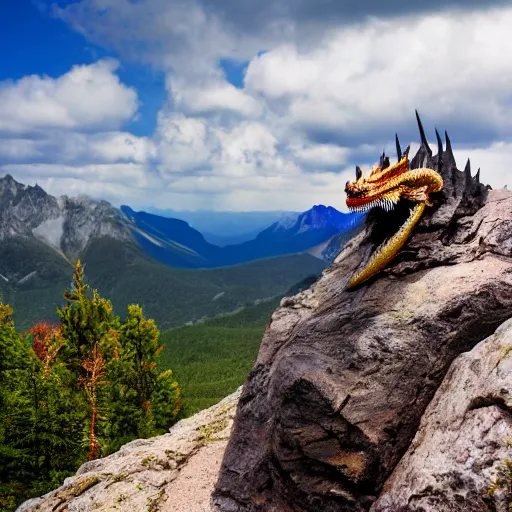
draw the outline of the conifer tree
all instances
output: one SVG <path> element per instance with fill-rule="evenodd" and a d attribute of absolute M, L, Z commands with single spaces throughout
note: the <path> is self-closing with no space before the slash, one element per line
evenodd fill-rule
<path fill-rule="evenodd" d="M 40 325 L 34 331 L 40 338 L 35 350 L 31 346 L 33 335 L 24 336 L 16 332 L 10 317 L 12 310 L 7 306 L 0 305 L 0 510 L 11 510 L 22 500 L 32 496 L 43 494 L 61 484 L 64 478 L 74 473 L 78 464 L 84 460 L 84 449 L 75 441 L 80 436 L 83 420 L 83 404 L 71 385 L 73 378 L 69 371 L 55 359 L 63 342 L 58 329 Z"/>
<path fill-rule="evenodd" d="M 92 295 L 89 286 L 85 281 L 84 269 L 79 259 L 75 266 L 71 291 L 64 290 L 64 299 L 66 303 L 63 308 L 58 308 L 57 313 L 60 319 L 63 337 L 66 341 L 62 356 L 69 366 L 80 376 L 85 376 L 84 361 L 91 357 L 95 345 L 98 344 L 98 349 L 104 356 L 109 357 L 113 354 L 116 345 L 115 336 L 115 330 L 119 323 L 119 318 L 114 316 L 111 302 L 100 297 L 97 290 L 92 290 Z"/>
<path fill-rule="evenodd" d="M 117 333 L 116 329 L 119 325 L 119 318 L 114 316 L 111 302 L 101 297 L 96 289 L 91 291 L 85 280 L 84 269 L 79 259 L 75 266 L 71 290 L 64 292 L 65 305 L 57 310 L 60 321 L 60 328 L 65 341 L 60 358 L 75 377 L 74 384 L 75 388 L 81 391 L 87 402 L 88 418 L 83 430 L 89 447 L 88 458 L 91 459 L 103 454 L 102 446 L 108 446 L 111 433 L 109 413 L 108 389 L 107 382 L 101 380 L 105 373 L 109 360 L 117 356 L 118 350 Z"/>
<path fill-rule="evenodd" d="M 127 318 L 120 327 L 118 339 L 121 352 L 119 358 L 112 361 L 110 368 L 111 381 L 114 383 L 111 390 L 112 396 L 110 402 L 116 410 L 112 415 L 112 426 L 117 439 L 125 439 L 133 435 L 137 437 L 148 437 L 156 433 L 169 428 L 175 420 L 181 406 L 181 392 L 177 383 L 172 378 L 172 372 L 160 372 L 157 365 L 157 359 L 164 347 L 159 345 L 159 332 L 154 321 L 144 317 L 142 309 L 139 305 L 129 305 Z"/>

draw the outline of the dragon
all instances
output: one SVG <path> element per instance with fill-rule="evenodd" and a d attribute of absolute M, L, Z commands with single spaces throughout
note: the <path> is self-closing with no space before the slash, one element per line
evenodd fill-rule
<path fill-rule="evenodd" d="M 369 175 L 365 177 L 360 167 L 356 165 L 356 181 L 347 181 L 345 191 L 347 196 L 346 203 L 351 212 L 366 212 L 375 208 L 380 208 L 386 211 L 392 211 L 402 199 L 412 201 L 414 205 L 410 211 L 408 217 L 395 234 L 385 241 L 376 249 L 363 269 L 353 275 L 346 288 L 353 288 L 366 281 L 379 272 L 392 261 L 409 237 L 424 212 L 426 206 L 433 206 L 429 194 L 441 191 L 443 187 L 443 180 L 440 174 L 433 169 L 427 168 L 410 169 L 410 165 L 408 157 L 410 146 L 402 153 L 397 134 L 396 143 L 398 162 L 391 166 L 388 157 L 383 153 L 378 164 L 374 165 L 370 171 Z M 426 141 L 418 113 L 416 113 L 422 139 Z"/>

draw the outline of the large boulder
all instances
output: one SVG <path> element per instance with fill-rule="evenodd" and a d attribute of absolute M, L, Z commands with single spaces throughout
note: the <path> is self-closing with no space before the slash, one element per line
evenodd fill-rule
<path fill-rule="evenodd" d="M 471 175 L 469 161 L 464 172 L 457 170 L 448 138 L 446 149 L 433 156 L 422 132 L 423 143 L 412 162 L 412 168 L 426 166 L 438 170 L 444 178 L 445 189 L 435 197 L 435 206 L 428 209 L 412 237 L 388 269 L 355 290 L 345 290 L 348 280 L 385 237 L 396 230 L 409 212 L 406 204 L 389 213 L 375 209 L 367 218 L 367 229 L 351 241 L 314 286 L 292 298 L 283 299 L 264 335 L 257 361 L 243 389 L 233 429 L 212 501 L 220 511 L 368 511 L 415 436 L 422 416 L 454 359 L 491 334 L 512 312 L 512 193 L 503 190 L 491 191 Z"/>
<path fill-rule="evenodd" d="M 512 320 L 508 320 L 491 336 L 477 345 L 472 351 L 463 354 L 456 359 L 423 416 L 417 433 L 411 445 L 385 484 L 382 494 L 371 508 L 371 512 L 406 512 L 410 511 L 455 512 L 478 512 L 482 511 L 509 512 L 512 505 L 512 467 L 507 467 L 506 461 L 512 459 L 512 370 Z"/>

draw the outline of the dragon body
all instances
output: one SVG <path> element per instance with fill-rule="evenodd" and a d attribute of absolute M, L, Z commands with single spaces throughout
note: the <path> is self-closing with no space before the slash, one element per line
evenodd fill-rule
<path fill-rule="evenodd" d="M 366 281 L 383 269 L 396 255 L 407 240 L 421 217 L 426 206 L 432 206 L 430 199 L 430 193 L 442 191 L 443 185 L 443 180 L 440 174 L 431 168 L 420 168 L 411 170 L 408 157 L 409 146 L 402 157 L 398 136 L 396 139 L 398 162 L 391 166 L 388 158 L 382 155 L 380 163 L 372 168 L 368 177 L 364 177 L 362 170 L 356 166 L 356 180 L 347 182 L 345 190 L 347 196 L 346 203 L 350 211 L 360 212 L 368 211 L 374 208 L 381 208 L 387 211 L 393 210 L 401 199 L 406 199 L 415 203 L 407 219 L 397 232 L 377 248 L 364 268 L 355 274 L 348 283 L 347 288 L 352 288 Z M 420 129 L 423 139 L 423 131 L 420 123 Z"/>

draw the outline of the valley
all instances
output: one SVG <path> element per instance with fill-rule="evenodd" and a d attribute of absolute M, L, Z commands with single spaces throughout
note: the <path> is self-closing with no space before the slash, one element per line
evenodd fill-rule
<path fill-rule="evenodd" d="M 25 186 L 8 175 L 0 179 L 0 300 L 13 306 L 16 325 L 23 330 L 42 320 L 53 322 L 56 318 L 55 309 L 62 304 L 62 291 L 69 286 L 75 261 L 79 258 L 85 266 L 88 283 L 113 303 L 116 311 L 124 312 L 128 304 L 139 303 L 148 316 L 155 319 L 160 329 L 164 330 L 229 312 L 258 300 L 281 296 L 292 286 L 311 275 L 317 275 L 328 263 L 317 248 L 326 244 L 338 234 L 347 232 L 361 225 L 362 216 L 342 213 L 333 208 L 320 205 L 300 214 L 287 214 L 262 231 L 252 240 L 222 247 L 207 242 L 203 235 L 185 221 L 132 210 L 126 206 L 117 209 L 108 203 L 85 197 L 53 197 L 37 186 Z"/>

